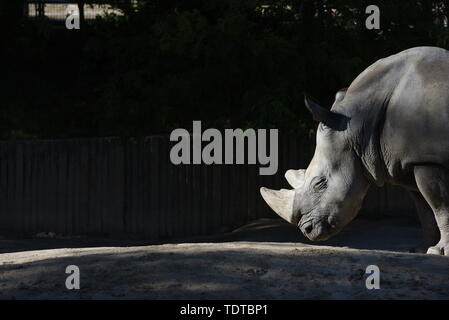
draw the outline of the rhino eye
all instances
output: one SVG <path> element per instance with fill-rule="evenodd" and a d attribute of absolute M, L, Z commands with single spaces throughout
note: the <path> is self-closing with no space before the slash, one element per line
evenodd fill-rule
<path fill-rule="evenodd" d="M 313 179 L 312 184 L 313 188 L 318 191 L 321 190 L 325 189 L 327 186 L 327 179 L 324 177 L 317 177 Z"/>
<path fill-rule="evenodd" d="M 321 129 L 322 130 L 324 131 L 329 129 L 330 128 L 323 123 L 320 123 Z"/>

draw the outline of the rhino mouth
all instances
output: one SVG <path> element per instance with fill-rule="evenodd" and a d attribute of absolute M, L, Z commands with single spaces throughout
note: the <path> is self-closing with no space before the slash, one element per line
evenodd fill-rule
<path fill-rule="evenodd" d="M 328 239 L 340 231 L 334 217 L 328 216 L 315 217 L 311 217 L 303 216 L 298 224 L 298 226 L 301 231 L 309 240 L 316 241 L 323 241 Z"/>

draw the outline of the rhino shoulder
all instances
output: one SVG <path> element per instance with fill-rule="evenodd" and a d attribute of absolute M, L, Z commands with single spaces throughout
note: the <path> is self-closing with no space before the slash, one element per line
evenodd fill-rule
<path fill-rule="evenodd" d="M 429 47 L 423 46 L 408 49 L 387 57 L 378 60 L 363 71 L 351 84 L 347 91 L 352 94 L 357 93 L 365 93 L 372 88 L 380 90 L 387 90 L 395 86 L 404 75 L 412 68 L 425 75 L 435 75 L 435 72 L 447 78 L 447 71 L 449 67 L 449 51 L 438 47 Z"/>

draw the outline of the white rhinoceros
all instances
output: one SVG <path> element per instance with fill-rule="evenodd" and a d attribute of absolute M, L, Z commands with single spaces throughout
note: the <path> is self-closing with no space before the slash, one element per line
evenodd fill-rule
<path fill-rule="evenodd" d="M 409 191 L 416 205 L 424 232 L 424 241 L 417 251 L 445 255 L 449 255 L 449 51 L 432 47 L 420 47 L 410 49 L 377 61 L 358 76 L 347 89 L 338 93 L 331 110 L 322 107 L 306 98 L 306 105 L 319 125 L 317 130 L 315 155 L 306 170 L 288 170 L 285 177 L 294 189 L 276 191 L 261 187 L 262 197 L 276 213 L 289 222 L 299 226 L 302 232 L 311 240 L 324 240 L 337 233 L 356 216 L 369 187 L 373 183 L 379 186 L 389 183 L 402 186 Z"/>

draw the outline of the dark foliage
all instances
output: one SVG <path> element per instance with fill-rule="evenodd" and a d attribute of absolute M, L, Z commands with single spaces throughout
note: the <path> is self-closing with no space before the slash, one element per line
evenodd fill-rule
<path fill-rule="evenodd" d="M 20 16 L 20 1 L 4 1 L 0 4 L 1 32 L 0 60 L 2 73 L 0 135 L 4 138 L 140 135 L 168 132 L 177 127 L 191 128 L 191 120 L 203 120 L 203 125 L 220 128 L 233 127 L 279 128 L 285 131 L 306 131 L 314 126 L 303 105 L 303 91 L 308 92 L 324 105 L 330 105 L 337 90 L 348 85 L 366 67 L 379 58 L 414 46 L 431 45 L 449 48 L 449 28 L 444 26 L 444 16 L 449 17 L 449 1 L 399 0 L 395 1 L 315 0 L 260 1 L 225 0 L 150 0 L 139 2 L 138 8 L 117 4 L 124 12 L 123 16 L 109 15 L 86 23 L 81 30 L 65 30 L 64 25 L 45 20 L 28 20 Z M 365 29 L 365 7 L 376 3 L 381 9 L 381 30 Z"/>

